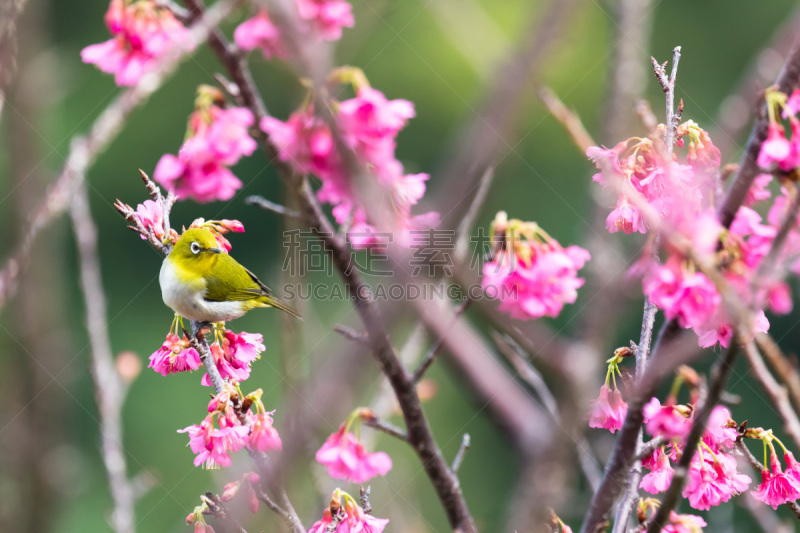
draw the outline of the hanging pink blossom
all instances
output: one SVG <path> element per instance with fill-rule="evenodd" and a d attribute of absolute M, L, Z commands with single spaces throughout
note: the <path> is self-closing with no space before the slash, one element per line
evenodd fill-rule
<path fill-rule="evenodd" d="M 152 368 L 157 372 L 165 376 L 173 373 L 196 370 L 200 367 L 201 361 L 198 352 L 192 347 L 188 343 L 185 338 L 181 338 L 170 332 L 161 348 L 152 354 L 149 359 L 150 361 L 148 368 Z"/>
<path fill-rule="evenodd" d="M 307 22 L 311 32 L 315 33 L 321 40 L 335 41 L 340 39 L 343 27 L 353 27 L 355 23 L 350 3 L 344 0 L 295 0 L 298 13 L 301 19 Z"/>
<path fill-rule="evenodd" d="M 171 48 L 190 50 L 195 46 L 188 31 L 173 15 L 171 11 L 158 7 L 155 2 L 147 0 L 127 3 L 123 0 L 112 0 L 105 17 L 106 24 L 113 37 L 111 40 L 84 48 L 81 52 L 82 62 L 95 64 L 101 71 L 115 75 L 115 81 L 118 86 L 135 86 L 145 74 L 156 70 Z"/>
<path fill-rule="evenodd" d="M 642 461 L 642 465 L 651 471 L 642 477 L 639 487 L 652 494 L 664 492 L 670 485 L 674 471 L 670 463 L 669 457 L 664 453 L 663 448 L 659 448 L 650 456 Z"/>
<path fill-rule="evenodd" d="M 746 206 L 751 206 L 759 202 L 770 198 L 771 194 L 768 187 L 773 178 L 771 174 L 763 173 L 756 176 L 751 187 L 748 191 L 748 193 L 743 203 Z"/>
<path fill-rule="evenodd" d="M 222 344 L 215 343 L 210 346 L 210 350 L 222 378 L 239 382 L 248 379 L 250 375 L 250 364 L 264 351 L 263 338 L 260 334 L 242 332 L 237 334 L 229 330 L 224 331 Z M 200 382 L 206 386 L 212 386 L 210 378 L 206 372 Z"/>
<path fill-rule="evenodd" d="M 215 414 L 211 412 L 200 425 L 193 425 L 178 431 L 180 433 L 188 433 L 190 438 L 189 446 L 196 455 L 194 462 L 195 466 L 203 465 L 207 468 L 216 468 L 220 466 L 231 466 L 230 453 L 238 451 L 244 447 L 248 433 L 248 428 L 240 425 L 231 427 L 215 428 L 214 423 Z"/>
<path fill-rule="evenodd" d="M 770 469 L 766 469 L 761 472 L 762 481 L 758 488 L 751 493 L 754 497 L 775 509 L 779 506 L 788 502 L 797 500 L 800 496 L 800 484 L 794 476 L 782 472 L 779 460 L 774 452 L 771 455 L 771 462 Z"/>
<path fill-rule="evenodd" d="M 283 446 L 279 435 L 277 431 L 273 426 L 273 421 L 272 416 L 274 411 L 255 414 L 251 416 L 252 422 L 247 444 L 248 449 L 254 450 L 260 452 L 266 452 L 272 450 L 280 450 Z"/>
<path fill-rule="evenodd" d="M 757 160 L 757 164 L 762 168 L 769 169 L 776 165 L 785 170 L 789 170 L 796 165 L 797 156 L 791 143 L 787 140 L 783 126 L 779 123 L 775 122 L 770 122 L 768 129 L 768 134 L 766 139 L 761 146 Z"/>
<path fill-rule="evenodd" d="M 336 479 L 343 479 L 357 483 L 363 483 L 378 475 L 385 475 L 392 467 L 391 458 L 384 452 L 367 453 L 359 440 L 351 433 L 347 431 L 346 424 L 342 424 L 337 432 L 331 435 L 317 452 L 316 457 L 317 462 L 327 467 L 329 475 Z"/>
<path fill-rule="evenodd" d="M 239 48 L 245 51 L 251 51 L 256 49 L 260 49 L 265 59 L 270 59 L 274 57 L 281 59 L 286 59 L 288 55 L 282 40 L 280 29 L 271 20 L 266 11 L 260 11 L 256 16 L 239 25 L 234 32 L 234 40 Z"/>
<path fill-rule="evenodd" d="M 709 417 L 703 439 L 715 449 L 719 449 L 720 447 L 733 448 L 738 437 L 738 431 L 736 425 L 732 420 L 730 411 L 726 406 L 716 405 L 712 411 Z"/>
<path fill-rule="evenodd" d="M 628 407 L 627 403 L 623 401 L 620 391 L 616 389 L 612 392 L 605 383 L 601 388 L 599 398 L 593 401 L 589 422 L 589 427 L 609 429 L 613 434 L 617 430 L 622 428 L 627 412 Z"/>

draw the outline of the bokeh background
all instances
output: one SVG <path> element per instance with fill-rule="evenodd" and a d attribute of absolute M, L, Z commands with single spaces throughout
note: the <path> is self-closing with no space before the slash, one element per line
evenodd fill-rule
<path fill-rule="evenodd" d="M 67 218 L 60 218 L 38 240 L 17 294 L 0 314 L 0 530 L 19 532 L 107 532 L 111 501 L 99 449 L 99 432 L 74 246 Z M 178 151 L 198 84 L 211 83 L 219 67 L 205 46 L 144 107 L 133 114 L 125 129 L 88 173 L 93 214 L 99 227 L 103 278 L 108 299 L 108 325 L 114 352 L 133 351 L 145 367 L 132 383 L 123 413 L 124 441 L 130 474 L 141 472 L 154 484 L 137 506 L 138 531 L 167 532 L 188 530 L 183 520 L 206 490 L 218 491 L 237 471 L 209 472 L 193 467 L 185 436 L 175 431 L 202 419 L 208 391 L 199 385 L 200 373 L 163 377 L 145 368 L 148 355 L 160 346 L 173 315 L 161 302 L 157 278 L 161 258 L 127 229 L 111 205 L 117 197 L 134 206 L 146 198 L 136 169 L 152 171 L 160 155 Z M 447 194 L 437 177 L 447 171 L 455 144 L 514 47 L 525 41 L 552 4 L 541 0 L 404 0 L 353 0 L 356 28 L 346 30 L 336 52 L 337 63 L 362 67 L 373 85 L 391 98 L 406 98 L 415 103 L 417 115 L 399 137 L 398 155 L 410 172 L 431 172 L 427 206 L 447 212 Z M 580 243 L 598 229 L 590 217 L 592 166 L 538 100 L 535 83 L 550 85 L 579 114 L 597 141 L 611 146 L 622 138 L 608 138 L 618 120 L 623 134 L 645 133 L 629 114 L 609 117 L 607 104 L 621 16 L 631 1 L 572 1 L 566 24 L 542 56 L 535 79 L 526 81 L 505 139 L 492 190 L 477 223 L 486 227 L 498 209 L 540 224 L 563 243 Z M 108 38 L 103 21 L 106 0 L 29 0 L 19 23 L 18 66 L 0 122 L 0 241 L 6 254 L 18 244 L 32 210 L 61 169 L 73 136 L 84 132 L 119 90 L 110 77 L 79 61 L 81 48 Z M 780 29 L 797 15 L 794 1 L 749 2 L 673 0 L 647 2 L 639 28 L 646 36 L 635 56 L 645 69 L 624 79 L 663 117 L 663 95 L 648 67 L 650 55 L 666 61 L 675 45 L 683 46 L 676 94 L 687 104 L 683 117 L 697 120 L 723 148 L 723 162 L 738 162 L 753 97 L 735 97 L 749 80 L 772 80 L 782 62 Z M 504 531 L 518 471 L 518 456 L 478 399 L 446 365 L 436 364 L 430 374 L 437 391 L 424 405 L 446 456 L 453 456 L 465 431 L 473 438 L 460 475 L 466 497 L 482 532 Z M 331 331 L 333 324 L 353 322 L 352 306 L 339 302 L 306 302 L 299 340 L 287 347 L 281 337 L 285 324 L 277 312 L 255 312 L 236 322 L 239 329 L 263 333 L 267 347 L 247 385 L 264 388 L 266 406 L 277 409 L 277 428 L 296 383 L 326 358 L 357 348 Z M 196 217 L 241 219 L 248 231 L 232 238 L 233 254 L 269 284 L 278 285 L 285 254 L 283 221 L 277 215 L 243 204 L 246 195 L 259 194 L 281 203 L 284 188 L 263 154 L 258 152 L 234 168 L 246 185 L 231 202 L 201 205 L 183 201 L 173 211 L 173 225 L 188 224 Z M 376 515 L 392 517 L 391 531 L 447 531 L 447 522 L 414 454 L 382 434 L 375 443 L 396 459 L 391 475 L 372 484 Z M 303 92 L 289 68 L 253 55 L 251 65 L 272 114 L 283 119 L 302 101 Z M 290 490 L 307 525 L 318 517 L 326 500 L 317 493 L 332 488 L 321 467 L 308 460 L 292 479 Z M 733 415 L 767 427 L 780 424 L 741 366 L 730 390 L 743 399 Z M 615 324 L 617 345 L 638 337 L 641 302 L 631 293 Z M 381 383 L 371 358 L 363 354 L 367 378 L 341 382 L 342 398 L 368 398 Z M 712 531 L 750 528 L 746 512 L 730 504 L 707 516 Z M 774 335 L 790 353 L 800 335 L 796 314 L 772 322 Z M 552 326 L 569 337 L 578 322 L 574 320 L 594 289 L 589 286 Z M 558 512 L 576 526 L 588 501 L 586 493 Z M 342 420 L 331 418 L 308 444 L 307 458 Z M 588 432 L 602 461 L 611 447 L 610 435 Z M 393 341 L 401 346 L 413 322 L 399 319 L 393 326 Z M 273 527 L 273 518 L 263 511 L 248 524 L 253 532 Z M 635 237 L 622 247 L 635 255 Z M 246 17 L 242 10 L 225 30 Z"/>

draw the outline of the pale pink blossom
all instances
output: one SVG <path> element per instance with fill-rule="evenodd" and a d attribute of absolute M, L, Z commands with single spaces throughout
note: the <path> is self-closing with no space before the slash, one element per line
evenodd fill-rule
<path fill-rule="evenodd" d="M 769 169 L 776 165 L 785 170 L 791 169 L 793 164 L 793 149 L 790 142 L 786 139 L 784 128 L 780 123 L 770 122 L 768 129 L 768 134 L 766 139 L 762 145 L 757 160 L 757 164 L 764 169 Z"/>
<path fill-rule="evenodd" d="M 273 420 L 272 416 L 274 411 L 251 415 L 252 422 L 247 444 L 248 449 L 254 450 L 260 452 L 266 452 L 272 450 L 280 450 L 283 446 L 279 435 L 277 431 L 273 426 Z"/>
<path fill-rule="evenodd" d="M 239 48 L 246 51 L 251 51 L 256 49 L 260 49 L 265 59 L 269 59 L 273 57 L 280 59 L 286 59 L 288 54 L 284 45 L 279 27 L 274 24 L 266 11 L 260 11 L 257 15 L 241 24 L 234 30 L 234 40 Z"/>
<path fill-rule="evenodd" d="M 161 348 L 152 354 L 149 359 L 150 361 L 148 368 L 152 368 L 157 372 L 165 376 L 173 373 L 196 370 L 201 366 L 201 362 L 198 352 L 192 347 L 188 343 L 185 338 L 181 338 L 171 332 L 167 337 Z"/>
<path fill-rule="evenodd" d="M 743 203 L 746 206 L 751 206 L 758 202 L 769 199 L 771 195 L 768 187 L 773 178 L 771 174 L 764 173 L 757 175 L 752 184 Z"/>
<path fill-rule="evenodd" d="M 363 483 L 378 475 L 384 476 L 392 467 L 391 458 L 384 452 L 367 453 L 362 443 L 351 433 L 347 429 L 346 424 L 342 424 L 337 432 L 331 435 L 317 452 L 316 461 L 326 467 L 330 476 L 336 479 L 344 479 L 356 483 Z"/>
<path fill-rule="evenodd" d="M 708 525 L 700 516 L 685 514 L 679 514 L 674 511 L 670 511 L 669 521 L 664 527 L 662 531 L 665 533 L 702 533 L 702 528 Z"/>
<path fill-rule="evenodd" d="M 81 51 L 82 62 L 95 64 L 101 71 L 115 75 L 115 83 L 120 86 L 135 86 L 145 74 L 156 70 L 172 47 L 191 51 L 195 46 L 188 31 L 173 15 L 171 11 L 158 7 L 156 3 L 148 0 L 130 3 L 119 0 L 112 0 L 105 18 L 107 27 L 112 35 L 112 40 L 88 46 Z"/>
<path fill-rule="evenodd" d="M 641 233 L 646 233 L 646 227 L 640 210 L 636 207 L 630 204 L 627 198 L 621 196 L 615 209 L 609 215 L 606 220 L 606 227 L 610 233 L 621 231 L 627 234 L 638 232 Z"/>
<path fill-rule="evenodd" d="M 609 389 L 608 385 L 604 384 L 601 388 L 599 397 L 593 401 L 589 421 L 589 426 L 595 428 L 602 428 L 610 430 L 613 433 L 617 430 L 622 428 L 627 412 L 628 407 L 627 403 L 623 401 L 622 396 L 619 390 L 615 388 L 613 392 Z"/>
<path fill-rule="evenodd" d="M 341 39 L 342 27 L 353 27 L 355 23 L 350 3 L 344 0 L 295 0 L 298 13 L 300 18 L 306 21 L 311 31 L 317 35 L 320 40 L 335 41 Z"/>
<path fill-rule="evenodd" d="M 139 219 L 145 228 L 151 231 L 160 240 L 164 240 L 165 234 L 163 223 L 163 212 L 161 206 L 152 200 L 146 200 L 141 204 L 137 205 L 136 212 Z M 146 238 L 144 235 L 141 235 L 142 240 Z"/>
<path fill-rule="evenodd" d="M 707 422 L 704 438 L 709 441 L 716 448 L 722 447 L 733 448 L 738 437 L 738 431 L 735 424 L 731 425 L 732 420 L 730 411 L 726 406 L 716 405 L 712 411 Z"/>

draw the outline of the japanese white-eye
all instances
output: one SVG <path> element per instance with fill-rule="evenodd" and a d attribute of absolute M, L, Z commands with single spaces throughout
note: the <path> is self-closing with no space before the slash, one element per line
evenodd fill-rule
<path fill-rule="evenodd" d="M 169 255 L 164 259 L 160 272 L 159 279 L 164 303 L 181 316 L 189 320 L 212 323 L 231 320 L 240 317 L 255 307 L 275 307 L 299 318 L 299 314 L 290 307 L 273 296 L 269 288 L 257 279 L 255 275 L 237 262 L 234 258 L 220 250 L 216 239 L 210 231 L 204 228 L 192 228 L 184 232 L 175 244 Z"/>

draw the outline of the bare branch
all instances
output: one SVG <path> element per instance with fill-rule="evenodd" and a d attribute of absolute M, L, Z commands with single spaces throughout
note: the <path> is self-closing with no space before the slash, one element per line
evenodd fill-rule
<path fill-rule="evenodd" d="M 760 333 L 756 335 L 756 341 L 763 354 L 775 370 L 777 375 L 786 385 L 794 402 L 796 409 L 800 409 L 800 375 L 796 366 L 792 364 L 771 336 L 767 333 Z"/>
<path fill-rule="evenodd" d="M 333 326 L 333 330 L 349 340 L 359 343 L 359 344 L 368 346 L 369 344 L 368 337 L 366 333 L 358 331 L 354 329 L 347 326 L 338 324 Z"/>
<path fill-rule="evenodd" d="M 582 152 L 585 153 L 588 148 L 596 144 L 578 116 L 572 110 L 568 109 L 553 91 L 549 87 L 543 86 L 538 91 L 539 96 L 549 111 L 565 128 Z"/>
<path fill-rule="evenodd" d="M 301 218 L 301 214 L 297 211 L 272 202 L 262 197 L 255 195 L 246 198 L 244 203 L 251 205 L 255 205 L 263 209 L 271 211 L 281 215 L 296 218 Z"/>
<path fill-rule="evenodd" d="M 363 418 L 362 422 L 366 425 L 403 441 L 408 442 L 409 440 L 408 434 L 400 428 L 382 420 L 376 416 L 367 418 Z"/>
<path fill-rule="evenodd" d="M 412 381 L 417 383 L 421 380 L 427 370 L 431 365 L 444 345 L 445 335 L 439 337 L 426 354 L 413 374 Z M 466 310 L 468 308 L 472 301 L 471 299 L 465 299 L 456 309 L 452 319 L 453 323 L 457 322 L 461 316 Z"/>
<path fill-rule="evenodd" d="M 451 470 L 455 473 L 457 473 L 463 461 L 465 454 L 471 443 L 470 434 L 465 433 L 462 438 L 461 444 L 454 458 L 451 466 Z"/>

